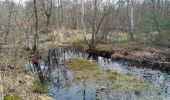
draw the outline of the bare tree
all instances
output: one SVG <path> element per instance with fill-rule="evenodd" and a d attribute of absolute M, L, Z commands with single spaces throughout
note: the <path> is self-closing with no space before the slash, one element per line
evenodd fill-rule
<path fill-rule="evenodd" d="M 6 43 L 8 35 L 10 31 L 11 26 L 10 28 L 11 24 L 11 19 L 13 11 L 14 5 L 14 1 L 13 0 L 11 1 L 7 1 L 9 0 L 5 1 L 8 3 L 8 10 L 9 14 L 8 17 L 7 26 L 5 38 L 4 39 Z"/>
<path fill-rule="evenodd" d="M 52 2 L 53 4 L 52 0 L 41 0 L 44 11 L 44 12 L 46 16 L 46 32 L 50 31 L 49 30 L 50 19 L 52 11 Z"/>
<path fill-rule="evenodd" d="M 38 18 L 37 5 L 37 0 L 33 0 L 34 5 L 34 9 L 35 19 L 35 28 L 34 41 L 32 49 L 32 50 L 34 53 L 37 49 L 38 35 Z"/>
<path fill-rule="evenodd" d="M 100 6 L 96 4 L 98 4 L 98 1 L 96 0 L 94 0 L 94 7 L 93 16 L 92 31 L 92 37 L 91 42 L 89 46 L 90 49 L 93 50 L 94 50 L 98 42 L 100 41 L 101 37 L 99 36 L 102 36 L 98 33 L 100 33 L 100 28 L 103 23 L 103 22 L 107 15 L 111 14 L 114 8 L 114 7 L 123 2 L 125 1 L 118 1 L 114 4 L 110 6 L 106 5 L 107 6 L 104 6 L 102 11 L 104 12 L 102 13 L 100 18 L 98 18 L 97 17 L 98 9 L 97 7 Z M 98 23 L 97 20 L 98 19 Z M 107 35 L 106 33 L 105 35 Z"/>
<path fill-rule="evenodd" d="M 130 31 L 130 39 L 133 40 L 134 40 L 133 34 L 134 26 L 134 9 L 133 5 L 134 1 L 132 0 L 131 0 L 130 5 L 130 22 L 131 26 Z"/>
<path fill-rule="evenodd" d="M 92 32 L 92 38 L 90 46 L 91 49 L 95 48 L 95 42 L 96 30 L 97 26 L 96 28 L 96 21 L 97 17 L 96 19 L 97 15 L 97 2 L 98 4 L 97 0 L 94 0 L 94 8 L 93 15 L 93 19 Z"/>
<path fill-rule="evenodd" d="M 84 40 L 88 43 L 86 44 L 89 44 L 89 40 L 88 42 L 86 33 L 85 29 L 84 20 L 84 2 L 85 1 L 81 0 L 81 28 L 83 32 L 84 36 Z"/>
<path fill-rule="evenodd" d="M 60 20 L 59 18 L 60 22 L 59 20 L 60 28 L 64 27 L 63 26 L 63 0 L 59 0 L 60 8 Z"/>

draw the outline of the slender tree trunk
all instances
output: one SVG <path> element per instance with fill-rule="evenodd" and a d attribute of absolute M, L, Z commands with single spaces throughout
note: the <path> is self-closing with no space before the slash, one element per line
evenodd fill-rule
<path fill-rule="evenodd" d="M 160 11 L 161 7 L 161 1 L 159 0 L 157 0 L 157 9 L 156 7 L 157 11 L 157 15 L 160 16 L 161 16 L 161 9 Z"/>
<path fill-rule="evenodd" d="M 92 39 L 90 48 L 93 49 L 95 48 L 95 43 L 96 29 L 96 24 L 97 10 L 97 0 L 94 0 L 94 11 L 93 20 L 92 33 Z"/>
<path fill-rule="evenodd" d="M 32 50 L 34 53 L 37 49 L 38 35 L 38 19 L 37 6 L 37 0 L 34 0 L 34 7 L 35 21 L 35 28 L 34 41 L 32 49 Z"/>
<path fill-rule="evenodd" d="M 38 17 L 37 4 L 37 0 L 34 0 L 34 8 L 35 22 L 35 31 L 34 38 L 34 42 L 32 50 L 33 53 L 35 53 L 37 49 L 38 37 Z M 44 77 L 40 66 L 38 60 L 39 58 L 40 57 L 36 58 L 38 57 L 35 57 L 32 62 L 37 71 L 37 73 L 41 83 L 44 83 Z"/>
<path fill-rule="evenodd" d="M 7 42 L 8 35 L 10 31 L 10 26 L 11 20 L 12 12 L 10 11 L 8 19 L 7 29 L 5 37 L 5 42 Z"/>
<path fill-rule="evenodd" d="M 8 18 L 7 27 L 6 33 L 4 39 L 6 43 L 7 41 L 8 35 L 10 31 L 11 22 L 12 12 L 14 5 L 14 1 L 12 0 L 11 2 L 7 2 L 9 3 L 8 6 L 9 14 Z"/>
<path fill-rule="evenodd" d="M 50 20 L 52 9 L 52 0 L 48 1 L 48 2 L 47 4 L 46 1 L 42 0 L 41 1 L 44 11 L 44 12 L 46 16 L 46 31 L 47 33 L 50 29 Z M 50 3 L 50 7 L 48 7 L 48 3 L 49 3 Z"/>
<path fill-rule="evenodd" d="M 44 77 L 40 66 L 38 60 L 36 60 L 32 61 L 32 62 L 37 71 L 38 76 L 41 83 L 44 83 Z"/>
<path fill-rule="evenodd" d="M 152 0 L 152 4 L 154 17 L 153 17 L 157 31 L 159 32 L 157 33 L 161 33 L 161 32 L 158 21 L 158 17 L 156 16 L 158 16 L 156 4 L 156 0 Z M 158 36 L 158 38 L 159 38 L 159 37 Z"/>
<path fill-rule="evenodd" d="M 46 32 L 48 32 L 50 27 L 49 24 L 50 26 L 50 16 L 47 15 L 46 18 Z"/>
<path fill-rule="evenodd" d="M 165 13 L 167 13 L 168 12 L 169 2 L 170 1 L 166 0 L 164 1 L 165 5 Z"/>
<path fill-rule="evenodd" d="M 84 39 L 87 43 L 89 46 L 89 43 L 87 39 L 86 31 L 85 31 L 84 18 L 84 2 L 85 1 L 81 0 L 81 28 L 83 32 L 84 38 Z"/>
<path fill-rule="evenodd" d="M 60 28 L 64 27 L 63 26 L 63 1 L 62 0 L 58 0 L 60 1 Z"/>
<path fill-rule="evenodd" d="M 134 30 L 133 32 L 134 28 L 134 9 L 133 5 L 134 1 L 132 0 L 131 0 L 130 5 L 130 22 L 131 26 L 130 31 L 130 40 L 132 40 L 133 42 L 134 38 L 133 36 Z"/>

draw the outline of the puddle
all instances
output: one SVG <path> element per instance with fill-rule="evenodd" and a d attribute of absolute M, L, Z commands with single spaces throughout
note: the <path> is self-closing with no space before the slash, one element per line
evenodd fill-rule
<path fill-rule="evenodd" d="M 46 82 L 47 82 L 49 91 L 48 90 L 48 95 L 56 100 L 170 100 L 170 77 L 169 73 L 164 73 L 158 70 L 153 70 L 148 68 L 142 67 L 134 66 L 127 64 L 129 62 L 121 61 L 113 61 L 110 59 L 105 58 L 98 56 L 100 57 L 95 57 L 96 61 L 101 67 L 102 70 L 112 69 L 119 73 L 123 75 L 131 75 L 136 77 L 141 80 L 143 84 L 142 91 L 140 94 L 136 94 L 135 91 L 117 91 L 111 88 L 113 87 L 112 83 L 108 80 L 104 82 L 96 82 L 89 80 L 83 80 L 80 82 L 69 82 L 74 79 L 73 78 L 73 74 L 70 70 L 69 71 L 64 63 L 65 61 L 72 58 L 81 58 L 85 59 L 92 60 L 93 57 L 91 57 L 86 53 L 80 52 L 76 50 L 72 47 L 59 47 L 58 49 L 52 50 L 45 56 L 44 55 L 43 61 L 40 61 L 40 65 L 43 72 L 44 73 Z M 28 69 L 32 72 L 36 74 L 36 70 L 31 63 L 28 64 Z M 102 86 L 106 87 L 106 89 L 100 90 L 96 89 L 97 86 Z"/>

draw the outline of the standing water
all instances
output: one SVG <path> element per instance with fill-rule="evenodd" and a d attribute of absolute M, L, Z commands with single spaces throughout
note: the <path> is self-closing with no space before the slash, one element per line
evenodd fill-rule
<path fill-rule="evenodd" d="M 170 77 L 169 73 L 165 72 L 165 73 L 158 70 L 154 70 L 144 67 L 140 67 L 133 65 L 129 65 L 128 62 L 122 61 L 114 61 L 110 59 L 101 57 L 100 56 L 96 57 L 95 56 L 95 61 L 100 65 L 100 69 L 105 70 L 109 69 L 113 70 L 122 75 L 129 76 L 133 76 L 140 80 L 142 83 L 142 89 L 141 93 L 137 93 L 134 91 L 127 91 L 123 90 L 117 91 L 112 88 L 112 84 L 114 84 L 109 81 L 111 80 L 106 80 L 103 82 L 100 81 L 96 82 L 89 80 L 83 80 L 79 82 L 72 82 L 74 75 L 73 77 L 73 72 L 69 70 L 67 66 L 63 63 L 66 61 L 72 58 L 79 58 L 88 59 L 89 61 L 94 60 L 93 57 L 91 57 L 86 53 L 78 51 L 73 47 L 59 47 L 58 49 L 52 50 L 46 55 L 41 63 L 41 68 L 43 71 L 46 77 L 45 78 L 46 82 L 48 85 L 48 95 L 56 100 L 170 100 Z M 34 68 L 33 68 L 31 62 L 29 68 L 32 72 L 35 72 Z M 96 87 L 100 87 L 100 90 L 96 88 Z"/>

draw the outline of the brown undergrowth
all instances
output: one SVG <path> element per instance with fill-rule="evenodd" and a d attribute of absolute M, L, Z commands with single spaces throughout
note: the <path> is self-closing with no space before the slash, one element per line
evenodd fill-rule
<path fill-rule="evenodd" d="M 155 65 L 165 66 L 167 69 L 170 64 L 170 48 L 166 47 L 163 47 L 152 45 L 142 43 L 134 42 L 126 42 L 128 43 L 124 43 L 106 44 L 99 44 L 96 46 L 96 50 L 94 54 L 97 52 L 98 56 L 99 55 L 107 56 L 103 54 L 109 54 L 111 59 L 116 60 L 125 60 L 135 62 L 142 64 L 143 63 L 152 65 L 156 66 Z"/>

